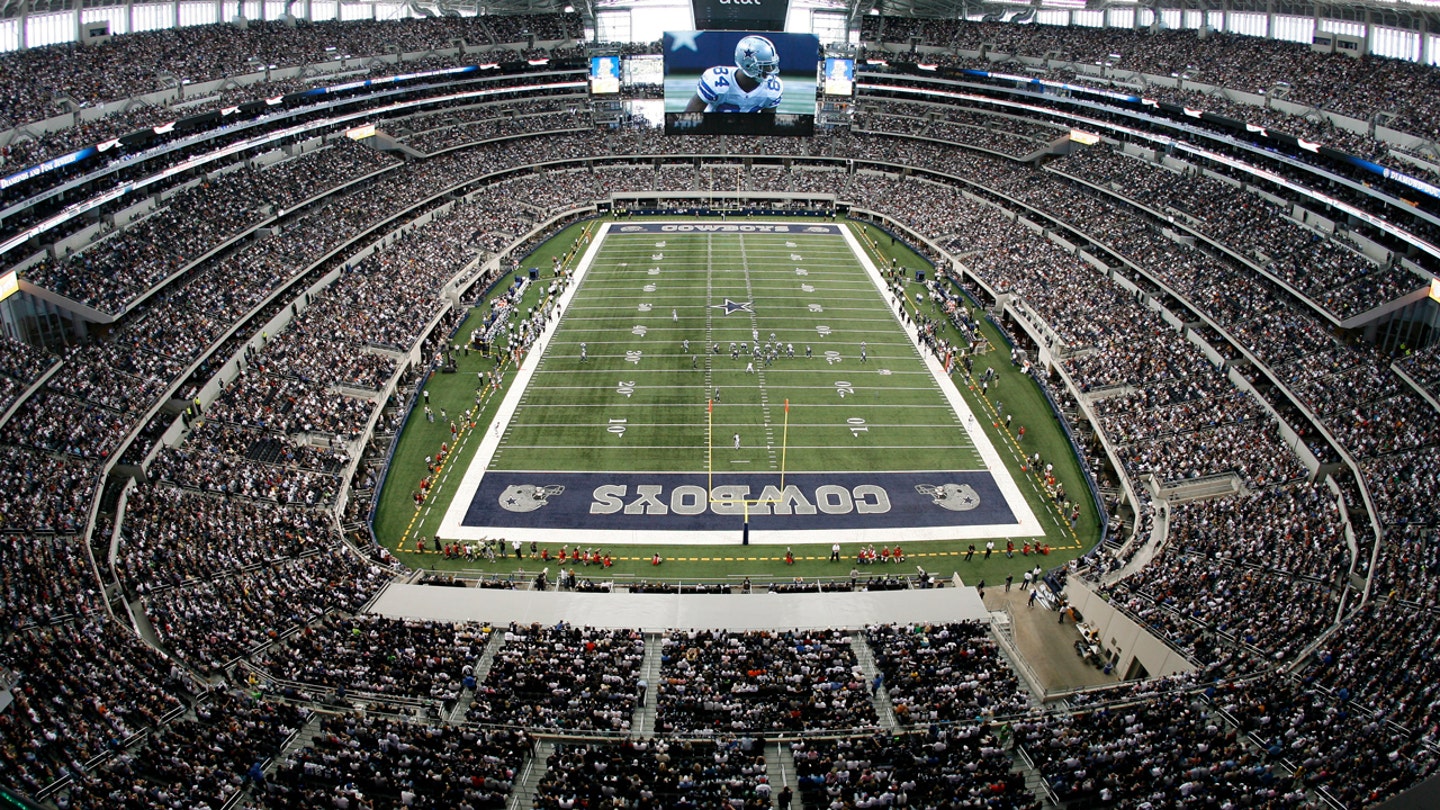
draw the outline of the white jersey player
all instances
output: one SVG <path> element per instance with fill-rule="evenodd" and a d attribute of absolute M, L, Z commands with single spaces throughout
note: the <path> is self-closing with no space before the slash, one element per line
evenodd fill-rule
<path fill-rule="evenodd" d="M 718 66 L 710 68 L 701 75 L 695 95 L 686 107 L 686 112 L 758 113 L 773 114 L 780 103 L 784 86 L 779 76 L 779 58 L 774 46 L 768 38 L 752 35 L 742 38 L 737 44 L 735 54 L 735 67 Z"/>

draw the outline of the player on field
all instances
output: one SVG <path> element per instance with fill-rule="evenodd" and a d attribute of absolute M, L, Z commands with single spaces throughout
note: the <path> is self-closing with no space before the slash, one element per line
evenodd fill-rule
<path fill-rule="evenodd" d="M 783 84 L 778 75 L 780 64 L 779 56 L 772 42 L 766 37 L 751 35 L 741 38 L 735 48 L 735 67 L 719 66 L 710 68 L 701 75 L 695 93 L 684 112 L 775 113 L 783 94 Z"/>

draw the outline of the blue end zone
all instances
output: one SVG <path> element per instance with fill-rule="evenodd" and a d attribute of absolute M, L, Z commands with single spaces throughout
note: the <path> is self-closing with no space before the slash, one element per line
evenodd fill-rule
<path fill-rule="evenodd" d="M 735 234 L 754 233 L 763 234 L 822 235 L 840 235 L 843 231 L 842 226 L 831 224 L 762 224 L 740 223 L 652 223 L 617 224 L 611 226 L 609 233 L 614 234 L 704 234 L 708 233 Z"/>
<path fill-rule="evenodd" d="M 491 471 L 485 475 L 461 523 L 464 527 L 652 531 L 733 530 L 742 522 L 745 511 L 744 500 L 768 502 L 749 505 L 750 525 L 757 530 L 874 529 L 967 526 L 1019 526 L 1019 522 L 989 472 L 827 473 L 787 474 L 783 492 L 777 474 L 715 475 L 710 493 L 706 474 L 621 473 L 563 473 Z"/>

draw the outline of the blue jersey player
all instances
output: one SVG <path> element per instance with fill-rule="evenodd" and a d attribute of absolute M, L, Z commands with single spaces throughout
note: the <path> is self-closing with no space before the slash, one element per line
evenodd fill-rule
<path fill-rule="evenodd" d="M 783 85 L 779 77 L 779 58 L 773 44 L 765 37 L 750 35 L 742 38 L 737 44 L 735 54 L 735 67 L 717 66 L 704 71 L 698 83 L 696 93 L 686 107 L 685 112 L 713 112 L 774 114 L 781 101 Z"/>

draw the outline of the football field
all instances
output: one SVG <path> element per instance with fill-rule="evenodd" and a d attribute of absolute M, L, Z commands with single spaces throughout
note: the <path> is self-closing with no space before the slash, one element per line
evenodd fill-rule
<path fill-rule="evenodd" d="M 560 299 L 561 317 L 529 352 L 448 511 L 440 532 L 446 538 L 471 539 L 495 535 L 552 542 L 708 543 L 737 538 L 748 520 L 754 543 L 813 543 L 844 529 L 846 542 L 1039 536 L 1041 527 L 936 357 L 921 350 L 878 271 L 864 258 L 848 228 L 834 224 L 610 223 L 599 231 L 575 270 L 575 281 Z"/>

